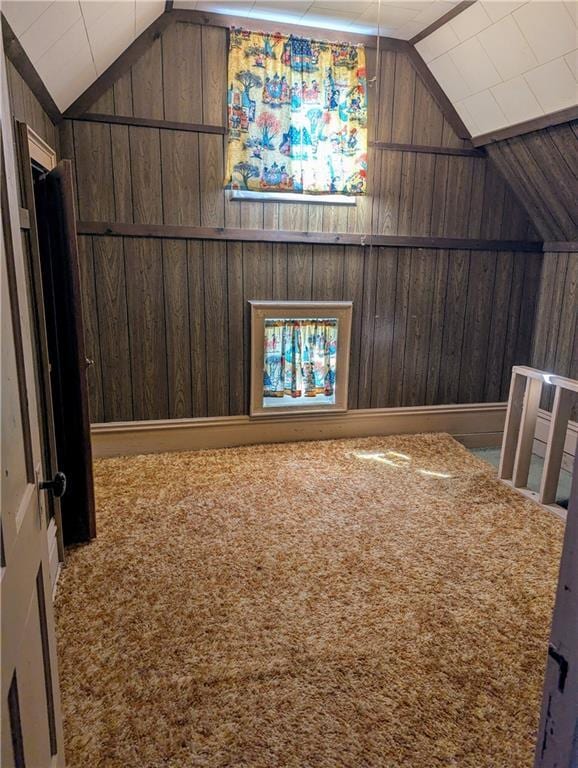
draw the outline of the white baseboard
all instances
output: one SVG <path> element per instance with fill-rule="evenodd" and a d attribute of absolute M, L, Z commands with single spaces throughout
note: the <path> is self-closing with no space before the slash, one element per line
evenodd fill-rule
<path fill-rule="evenodd" d="M 423 432 L 447 432 L 469 447 L 500 446 L 506 411 L 506 403 L 479 403 L 475 404 L 445 405 L 355 410 L 338 414 L 322 414 L 251 419 L 247 416 L 240 416 L 104 423 L 91 425 L 93 457 L 106 457 L 138 454 L 220 448 L 254 444 L 398 434 L 413 434 Z"/>
<path fill-rule="evenodd" d="M 546 445 L 550 423 L 550 413 L 540 408 L 538 415 L 534 442 L 533 447 L 533 452 L 539 456 L 544 457 L 545 455 Z M 578 441 L 578 424 L 570 420 L 568 427 L 564 449 L 564 453 L 562 461 L 562 468 L 571 473 L 573 469 L 574 458 Z"/>

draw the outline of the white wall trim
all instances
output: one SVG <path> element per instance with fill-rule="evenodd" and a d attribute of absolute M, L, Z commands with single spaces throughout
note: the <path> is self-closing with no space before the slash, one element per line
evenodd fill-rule
<path fill-rule="evenodd" d="M 500 446 L 506 411 L 506 403 L 479 403 L 474 404 L 444 405 L 354 410 L 343 413 L 285 416 L 279 415 L 269 418 L 252 419 L 248 416 L 235 416 L 145 421 L 117 422 L 94 424 L 91 429 L 93 456 L 97 458 L 124 455 L 219 448 L 254 444 L 398 434 L 413 434 L 423 432 L 447 432 L 469 447 Z"/>

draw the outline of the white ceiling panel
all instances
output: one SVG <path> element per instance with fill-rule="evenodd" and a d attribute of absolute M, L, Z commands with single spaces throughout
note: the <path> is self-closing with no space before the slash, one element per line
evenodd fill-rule
<path fill-rule="evenodd" d="M 418 51 L 474 136 L 548 114 L 578 104 L 576 4 L 557 0 L 531 0 L 511 2 L 504 0 L 479 1 L 416 45 Z"/>
<path fill-rule="evenodd" d="M 35 2 L 27 0 L 9 0 L 2 3 L 2 10 L 28 56 L 34 65 L 57 105 L 63 111 L 95 81 L 116 59 L 165 9 L 165 0 L 54 0 L 50 2 Z"/>
<path fill-rule="evenodd" d="M 256 19 L 268 20 L 313 26 L 365 34 L 377 34 L 379 28 L 381 34 L 402 39 L 409 39 L 423 30 L 455 6 L 460 0 L 380 0 L 297 0 L 175 0 L 174 7 L 182 9 L 202 10 Z"/>
<path fill-rule="evenodd" d="M 31 0 L 28 2 L 22 2 L 22 0 L 4 0 L 2 3 L 2 11 L 6 17 L 15 35 L 19 37 L 44 13 L 52 3 L 52 0 L 41 1 Z"/>

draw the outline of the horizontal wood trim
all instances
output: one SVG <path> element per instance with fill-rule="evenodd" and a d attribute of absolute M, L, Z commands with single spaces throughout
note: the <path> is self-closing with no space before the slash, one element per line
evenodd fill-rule
<path fill-rule="evenodd" d="M 475 147 L 479 147 L 539 130 L 558 125 L 578 119 L 578 106 L 572 106 L 547 115 L 542 116 L 518 123 L 511 126 L 477 136 L 472 139 L 472 142 Z"/>
<path fill-rule="evenodd" d="M 30 214 L 28 209 L 20 207 L 19 212 L 20 225 L 20 229 L 25 230 L 30 230 Z"/>
<path fill-rule="evenodd" d="M 446 24 L 458 15 L 474 4 L 475 0 L 464 0 L 439 18 L 419 33 L 409 40 L 410 44 L 414 45 L 430 35 L 438 29 Z"/>
<path fill-rule="evenodd" d="M 471 134 L 461 118 L 450 100 L 441 87 L 427 65 L 413 45 L 408 45 L 407 53 L 416 71 L 419 76 L 458 137 L 464 140 L 471 141 Z"/>
<path fill-rule="evenodd" d="M 144 127 L 199 133 L 205 133 L 227 135 L 227 127 L 217 125 L 199 124 L 158 119 L 94 113 L 86 113 L 75 119 L 76 121 L 105 123 Z M 388 150 L 443 155 L 474 157 L 485 157 L 485 150 L 473 148 L 462 148 L 404 143 L 369 141 L 369 146 L 381 150 Z"/>
<path fill-rule="evenodd" d="M 332 42 L 346 42 L 363 45 L 368 48 L 376 48 L 377 36 L 355 33 L 342 30 L 335 30 L 289 23 L 284 21 L 249 18 L 240 16 L 185 9 L 172 10 L 170 14 L 175 21 L 203 25 L 229 28 L 234 27 L 240 27 L 250 30 L 266 32 L 280 32 Z M 380 46 L 381 50 L 400 51 L 406 51 L 409 44 L 407 41 L 388 37 L 380 36 Z"/>
<path fill-rule="evenodd" d="M 116 124 L 141 127 L 148 127 L 166 130 L 175 130 L 187 132 L 217 134 L 223 135 L 227 133 L 227 129 L 223 126 L 203 124 L 197 124 L 157 119 L 126 116 L 122 116 L 94 113 L 86 113 L 81 116 L 73 119 L 77 121 L 96 122 Z"/>
<path fill-rule="evenodd" d="M 64 113 L 64 117 L 78 118 L 107 91 L 119 77 L 136 62 L 149 47 L 174 20 L 174 11 L 169 12 L 165 11 L 111 64 L 105 72 L 82 93 Z"/>
<path fill-rule="evenodd" d="M 78 221 L 77 232 L 84 235 L 95 235 L 149 238 L 214 240 L 227 241 L 342 245 L 356 245 L 445 249 L 457 249 L 495 251 L 499 250 L 527 252 L 542 252 L 542 242 L 425 237 L 332 233 L 278 230 L 180 226 L 176 225 L 93 222 Z"/>
<path fill-rule="evenodd" d="M 578 241 L 545 241 L 543 244 L 543 249 L 545 253 L 548 252 L 553 253 L 557 252 L 568 253 L 578 252 Z"/>
<path fill-rule="evenodd" d="M 54 124 L 58 124 L 62 119 L 62 114 L 39 75 L 5 17 L 2 13 L 1 16 L 2 30 L 5 54 L 33 93 L 42 107 Z"/>
<path fill-rule="evenodd" d="M 248 416 L 239 416 L 93 424 L 91 431 L 94 457 L 98 457 L 219 448 L 254 444 L 430 432 L 447 432 L 468 445 L 499 445 L 505 419 L 506 403 L 480 403 L 478 404 L 448 405 L 354 410 L 340 414 L 323 414 L 252 419 Z"/>
<path fill-rule="evenodd" d="M 473 148 L 459 148 L 440 146 L 420 145 L 408 143 L 376 142 L 369 141 L 369 146 L 373 147 L 380 150 L 387 150 L 411 152 L 441 155 L 447 155 L 473 157 L 485 157 L 485 151 Z"/>

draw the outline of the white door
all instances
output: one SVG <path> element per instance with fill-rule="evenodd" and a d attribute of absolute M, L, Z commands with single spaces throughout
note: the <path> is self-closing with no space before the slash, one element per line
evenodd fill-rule
<path fill-rule="evenodd" d="M 1 411 L 2 427 L 0 444 L 1 498 L 1 696 L 1 764 L 3 768 L 41 768 L 64 765 L 63 743 L 46 525 L 46 491 L 40 489 L 42 462 L 39 403 L 36 390 L 35 366 L 37 358 L 33 344 L 29 282 L 20 236 L 19 215 L 14 156 L 14 134 L 10 114 L 5 68 L 1 67 L 2 186 L 1 295 Z M 0 62 L 4 61 L 3 45 L 0 41 Z"/>

